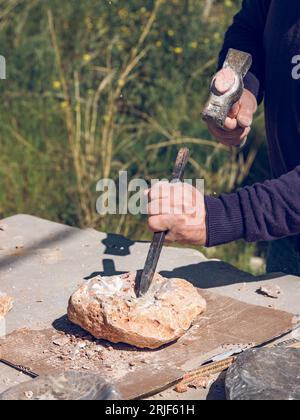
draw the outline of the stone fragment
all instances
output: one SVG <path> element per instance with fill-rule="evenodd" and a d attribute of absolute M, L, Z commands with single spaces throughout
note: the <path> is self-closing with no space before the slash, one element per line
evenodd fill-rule
<path fill-rule="evenodd" d="M 175 392 L 180 393 L 186 393 L 188 390 L 188 385 L 184 383 L 180 382 L 182 383 L 177 384 L 174 389 Z"/>
<path fill-rule="evenodd" d="M 129 273 L 122 276 L 104 277 L 97 277 L 84 284 L 70 299 L 68 310 L 68 314 L 70 321 L 86 330 L 98 339 L 105 339 L 113 343 L 125 343 L 141 348 L 155 349 L 178 339 L 186 333 L 198 316 L 206 310 L 206 303 L 194 286 L 182 279 L 168 279 L 156 274 L 150 290 L 144 297 L 137 298 L 135 289 L 136 283 L 136 273 Z"/>
<path fill-rule="evenodd" d="M 0 292 L 0 319 L 4 318 L 12 308 L 13 306 L 13 299 L 5 294 Z"/>
<path fill-rule="evenodd" d="M 212 377 L 204 376 L 206 377 L 201 377 L 193 381 L 189 384 L 189 387 L 197 389 L 200 388 L 204 389 L 208 389 L 211 385 L 213 383 L 213 379 Z"/>
<path fill-rule="evenodd" d="M 58 338 L 54 340 L 53 339 L 53 344 L 59 347 L 62 347 L 68 345 L 70 341 L 68 337 L 60 337 L 62 338 Z"/>
<path fill-rule="evenodd" d="M 258 291 L 258 293 L 270 298 L 274 299 L 278 299 L 280 296 L 282 292 L 279 286 L 265 285 L 266 286 L 262 286 Z"/>
<path fill-rule="evenodd" d="M 34 396 L 33 392 L 31 391 L 28 391 L 24 392 L 24 394 L 27 400 L 32 400 Z"/>

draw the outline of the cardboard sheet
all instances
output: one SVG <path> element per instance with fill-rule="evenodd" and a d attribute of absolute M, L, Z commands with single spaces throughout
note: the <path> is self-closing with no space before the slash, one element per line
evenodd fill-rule
<path fill-rule="evenodd" d="M 19 330 L 12 333 L 4 340 L 0 341 L 0 353 L 2 358 L 16 365 L 22 365 L 40 375 L 59 370 L 76 370 L 89 371 L 100 374 L 116 383 L 124 399 L 133 399 L 159 392 L 179 380 L 184 373 L 198 367 L 206 360 L 230 349 L 242 346 L 252 346 L 264 343 L 283 335 L 295 327 L 295 320 L 292 314 L 284 312 L 251 305 L 242 302 L 205 291 L 199 291 L 208 301 L 208 311 L 195 324 L 186 335 L 177 342 L 156 351 L 143 351 L 124 345 L 111 345 L 104 341 L 96 341 L 80 329 L 74 327 L 65 319 L 55 323 L 53 328 L 39 331 L 29 330 Z M 91 346 L 99 350 L 99 356 L 97 360 L 89 354 Z M 70 344 L 64 345 L 65 336 L 70 340 Z"/>

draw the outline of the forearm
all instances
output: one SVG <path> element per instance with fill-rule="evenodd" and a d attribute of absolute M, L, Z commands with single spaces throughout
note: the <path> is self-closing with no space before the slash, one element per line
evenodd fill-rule
<path fill-rule="evenodd" d="M 269 241 L 295 235 L 300 234 L 300 165 L 296 169 L 280 178 L 250 187 L 243 188 L 232 194 L 224 194 L 217 198 L 211 197 L 205 197 L 207 217 L 207 246 L 214 246 L 245 238 L 247 242 Z"/>

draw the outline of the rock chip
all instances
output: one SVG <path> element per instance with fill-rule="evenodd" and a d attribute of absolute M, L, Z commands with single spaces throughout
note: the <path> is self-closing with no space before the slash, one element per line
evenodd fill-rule
<path fill-rule="evenodd" d="M 262 286 L 258 291 L 258 293 L 264 295 L 262 296 L 268 297 L 274 299 L 278 299 L 280 296 L 282 292 L 279 286 L 265 285 L 266 286 Z"/>
<path fill-rule="evenodd" d="M 137 298 L 135 289 L 136 283 L 136 273 L 129 273 L 121 276 L 105 277 L 97 277 L 84 284 L 69 300 L 68 315 L 71 322 L 78 325 L 98 339 L 105 339 L 113 343 L 125 343 L 141 348 L 155 349 L 178 339 L 186 333 L 198 316 L 206 310 L 206 303 L 195 287 L 183 279 L 168 279 L 156 274 L 150 290 L 144 297 Z"/>
<path fill-rule="evenodd" d="M 0 319 L 4 318 L 11 309 L 12 309 L 13 305 L 13 299 L 5 294 L 4 294 L 0 292 Z"/>

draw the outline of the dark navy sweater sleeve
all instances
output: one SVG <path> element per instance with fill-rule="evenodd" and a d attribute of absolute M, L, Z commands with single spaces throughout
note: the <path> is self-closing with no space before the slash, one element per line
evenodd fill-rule
<path fill-rule="evenodd" d="M 219 63 L 219 69 L 221 68 L 225 60 L 228 51 L 231 47 L 251 54 L 253 58 L 253 65 L 245 79 L 245 87 L 255 95 L 259 103 L 262 101 L 263 97 L 265 72 L 264 67 L 265 56 L 264 51 L 264 33 L 269 7 L 272 0 L 243 0 L 242 10 L 234 17 L 233 23 L 226 34 L 224 45 L 220 54 Z"/>
<path fill-rule="evenodd" d="M 245 187 L 232 194 L 224 194 L 217 198 L 213 197 L 205 197 L 207 211 L 207 227 L 208 235 L 207 246 L 215 246 L 244 238 L 247 242 L 265 241 L 276 240 L 281 238 L 300 234 L 300 165 L 292 171 L 284 175 L 277 179 L 271 180 L 261 184 L 256 184 L 250 187 Z"/>

